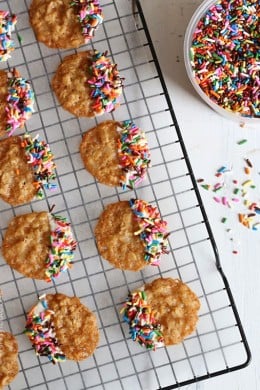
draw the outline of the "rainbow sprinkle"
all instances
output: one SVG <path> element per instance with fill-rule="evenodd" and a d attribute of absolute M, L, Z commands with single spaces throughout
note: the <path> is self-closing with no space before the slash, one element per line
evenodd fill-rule
<path fill-rule="evenodd" d="M 60 273 L 65 271 L 71 267 L 74 256 L 73 252 L 76 250 L 77 242 L 73 238 L 71 229 L 70 224 L 67 219 L 57 215 L 49 214 L 50 225 L 51 227 L 50 244 L 50 248 L 48 256 L 46 260 L 46 281 L 49 282 L 54 279 L 58 277 Z"/>
<path fill-rule="evenodd" d="M 32 138 L 29 134 L 25 134 L 22 140 L 21 145 L 24 149 L 28 164 L 32 166 L 34 174 L 34 184 L 37 189 L 36 198 L 42 199 L 44 196 L 43 188 L 50 190 L 54 190 L 57 189 L 57 185 L 50 182 L 56 178 L 54 171 L 56 167 L 53 161 L 53 155 L 50 150 L 49 145 L 44 141 L 39 141 L 39 136 Z"/>
<path fill-rule="evenodd" d="M 6 111 L 7 115 L 7 126 L 6 130 L 9 136 L 11 136 L 17 128 L 21 128 L 24 127 L 25 121 L 29 119 L 34 111 L 33 109 L 34 99 L 34 93 L 32 90 L 30 82 L 20 76 L 19 72 L 15 68 L 12 72 L 8 73 L 8 91 Z"/>
<path fill-rule="evenodd" d="M 114 111 L 119 105 L 117 102 L 117 98 L 121 95 L 123 83 L 122 84 L 123 79 L 119 75 L 116 64 L 112 64 L 109 58 L 107 58 L 107 52 L 102 53 L 95 51 L 92 59 L 92 63 L 89 69 L 91 77 L 87 81 L 91 89 L 91 96 L 93 100 L 92 108 L 94 112 L 98 115 Z"/>
<path fill-rule="evenodd" d="M 60 348 L 58 341 L 56 337 L 55 329 L 53 319 L 55 314 L 52 310 L 48 309 L 48 305 L 45 294 L 40 297 L 37 305 L 32 308 L 28 314 L 25 328 L 24 333 L 27 335 L 33 346 L 37 355 L 43 356 L 47 356 L 50 361 L 54 364 L 66 360 L 66 358 L 64 354 Z"/>
<path fill-rule="evenodd" d="M 160 325 L 155 318 L 154 313 L 151 307 L 147 301 L 147 294 L 143 291 L 136 291 L 129 294 L 128 299 L 127 299 L 121 312 L 123 315 L 123 320 L 129 324 L 130 332 L 129 332 L 133 340 L 137 342 L 142 346 L 144 346 L 148 349 L 156 350 L 157 347 L 164 345 L 164 340 Z"/>
<path fill-rule="evenodd" d="M 8 11 L 6 11 L 0 10 L 0 62 L 2 62 L 6 61 L 11 57 L 10 54 L 14 49 L 15 45 L 13 40 L 11 38 L 11 33 L 14 31 L 16 23 L 17 23 L 17 19 L 16 15 L 10 15 Z"/>
<path fill-rule="evenodd" d="M 194 32 L 190 52 L 190 58 L 194 76 L 198 84 L 205 94 L 215 103 L 227 110 L 242 116 L 260 118 L 260 108 L 259 89 L 260 83 L 259 72 L 260 68 L 259 19 L 260 5 L 259 0 L 220 0 L 210 7 L 198 23 Z"/>
<path fill-rule="evenodd" d="M 128 120 L 121 123 L 120 136 L 118 143 L 118 151 L 120 164 L 124 172 L 124 175 L 121 180 L 120 184 L 124 189 L 128 188 L 132 189 L 140 183 L 144 179 L 146 175 L 147 169 L 150 165 L 150 153 L 145 135 L 136 125 L 129 120 Z"/>
<path fill-rule="evenodd" d="M 85 43 L 87 43 L 89 39 L 93 38 L 96 30 L 103 21 L 103 14 L 98 0 L 73 0 L 69 5 L 76 7 L 77 12 L 79 21 L 82 27 L 82 33 L 85 39 Z"/>
<path fill-rule="evenodd" d="M 145 255 L 144 260 L 153 265 L 159 266 L 160 255 L 164 253 L 168 253 L 167 248 L 167 243 L 166 239 L 169 235 L 167 228 L 167 222 L 162 220 L 161 220 L 159 212 L 157 208 L 142 200 L 136 199 L 131 199 L 129 202 L 132 210 L 134 214 L 139 226 L 139 230 L 134 233 L 135 235 L 139 235 L 143 241 L 145 248 Z"/>

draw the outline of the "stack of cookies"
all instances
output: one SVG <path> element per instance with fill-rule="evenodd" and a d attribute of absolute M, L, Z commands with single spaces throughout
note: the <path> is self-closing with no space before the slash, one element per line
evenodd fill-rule
<path fill-rule="evenodd" d="M 30 82 L 20 76 L 16 69 L 11 72 L 0 71 L 0 171 L 0 198 L 14 207 L 45 197 L 47 190 L 56 191 L 56 168 L 50 146 L 44 141 L 27 133 L 19 136 L 12 135 L 16 130 L 23 127 L 33 113 L 34 95 Z M 169 252 L 168 238 L 169 229 L 166 221 L 161 218 L 159 208 L 141 199 L 132 198 L 108 205 L 101 214 L 95 229 L 96 244 L 101 257 L 117 269 L 135 272 L 149 266 L 158 267 L 163 256 Z M 199 300 L 189 287 L 177 279 L 159 278 L 130 293 L 122 309 L 123 320 L 129 325 L 131 338 L 146 348 L 155 350 L 159 346 L 179 343 L 195 330 L 198 319 Z M 72 267 L 74 254 L 77 246 L 69 220 L 48 210 L 15 216 L 10 222 L 3 239 L 2 254 L 9 266 L 26 277 L 51 282 Z M 96 316 L 76 298 L 57 293 L 42 295 L 28 313 L 24 334 L 28 336 L 37 355 L 45 356 L 54 364 L 68 359 L 79 361 L 87 358 L 93 354 L 99 342 L 99 333 Z M 132 191 L 147 178 L 152 159 L 145 132 L 127 117 L 124 121 L 106 120 L 85 132 L 79 147 L 85 169 L 102 184 Z M 124 79 L 106 51 L 86 50 L 64 57 L 50 83 L 61 107 L 77 117 L 91 118 L 110 113 L 119 108 Z M 104 18 L 103 12 L 98 0 L 33 0 L 30 7 L 29 19 L 37 40 L 50 48 L 67 49 L 78 48 L 93 39 Z M 0 387 L 11 382 L 18 371 L 17 359 L 18 347 L 12 335 L 0 333 L 1 337 L 9 341 L 0 354 L 9 364 L 0 364 Z M 15 15 L 0 11 L 0 16 L 5 27 L 7 43 L 1 53 L 1 60 L 6 61 L 15 47 L 10 35 L 17 21 Z"/>

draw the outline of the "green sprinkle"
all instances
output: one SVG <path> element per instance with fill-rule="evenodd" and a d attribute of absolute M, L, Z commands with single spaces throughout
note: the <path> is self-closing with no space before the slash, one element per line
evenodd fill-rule
<path fill-rule="evenodd" d="M 206 190 L 209 190 L 210 187 L 211 186 L 206 184 L 204 185 L 205 184 L 201 185 L 202 188 Z"/>
<path fill-rule="evenodd" d="M 238 194 L 240 190 L 238 189 L 240 188 L 235 188 L 233 192 L 234 194 Z"/>
<path fill-rule="evenodd" d="M 242 145 L 246 143 L 247 141 L 247 139 L 243 139 L 237 142 L 238 145 Z"/>
<path fill-rule="evenodd" d="M 255 185 L 251 185 L 250 188 L 255 189 L 257 187 Z"/>
<path fill-rule="evenodd" d="M 223 217 L 221 220 L 222 223 L 226 223 L 227 219 L 226 217 Z"/>

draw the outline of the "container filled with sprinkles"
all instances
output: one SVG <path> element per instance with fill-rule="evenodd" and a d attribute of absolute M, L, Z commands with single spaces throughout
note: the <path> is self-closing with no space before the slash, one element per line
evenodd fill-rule
<path fill-rule="evenodd" d="M 205 0 L 198 8 L 192 17 L 186 31 L 184 46 L 184 56 L 187 73 L 195 89 L 205 102 L 211 106 L 217 112 L 230 119 L 236 119 L 243 123 L 260 123 L 260 0 Z"/>

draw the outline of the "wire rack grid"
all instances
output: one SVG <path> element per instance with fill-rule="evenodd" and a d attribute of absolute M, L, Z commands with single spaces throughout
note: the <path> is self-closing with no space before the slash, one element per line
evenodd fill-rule
<path fill-rule="evenodd" d="M 3 295 L 3 327 L 16 335 L 19 345 L 19 361 L 20 369 L 17 379 L 8 387 L 13 390 L 33 389 L 42 390 L 48 389 L 139 390 L 170 389 L 245 367 L 250 359 L 250 352 L 228 284 L 220 264 L 216 247 L 193 175 L 191 167 L 154 50 L 141 7 L 137 0 L 133 17 L 132 1 L 126 0 L 102 0 L 106 20 L 95 36 L 94 47 L 100 51 L 108 51 L 125 79 L 124 95 L 119 109 L 113 113 L 112 118 L 119 120 L 131 119 L 146 132 L 152 155 L 152 163 L 147 180 L 135 191 L 126 191 L 101 185 L 84 169 L 79 152 L 79 146 L 83 132 L 112 115 L 107 115 L 94 119 L 77 119 L 62 109 L 52 92 L 50 82 L 61 59 L 74 51 L 64 51 L 52 50 L 37 42 L 29 24 L 28 15 L 31 0 L 1 0 L 0 7 L 17 14 L 16 49 L 8 64 L 9 68 L 17 67 L 23 76 L 30 79 L 36 94 L 36 111 L 27 125 L 27 131 L 34 135 L 38 134 L 49 142 L 56 157 L 59 190 L 45 195 L 46 199 L 14 208 L 0 200 L 0 226 L 2 238 L 10 221 L 14 216 L 33 211 L 49 210 L 55 204 L 54 212 L 68 217 L 71 222 L 78 245 L 73 269 L 68 273 L 64 274 L 53 284 L 28 279 L 10 268 L 0 256 L 0 285 Z M 130 340 L 127 327 L 122 321 L 118 311 L 130 291 L 160 276 L 181 278 L 196 292 L 202 302 L 197 330 L 180 345 L 159 349 L 155 352 L 146 351 Z M 163 260 L 160 267 L 148 267 L 139 273 L 125 272 L 114 269 L 98 255 L 93 233 L 97 220 L 105 205 L 132 197 L 144 199 L 157 205 L 163 218 L 169 222 L 171 234 L 169 240 L 171 251 Z M 97 316 L 100 330 L 100 342 L 94 356 L 82 362 L 68 361 L 64 364 L 52 365 L 46 360 L 35 355 L 29 342 L 23 334 L 26 313 L 36 301 L 39 294 L 57 292 L 78 296 Z M 18 34 L 23 38 L 23 43 L 19 45 Z M 93 43 L 82 49 L 93 48 Z"/>

